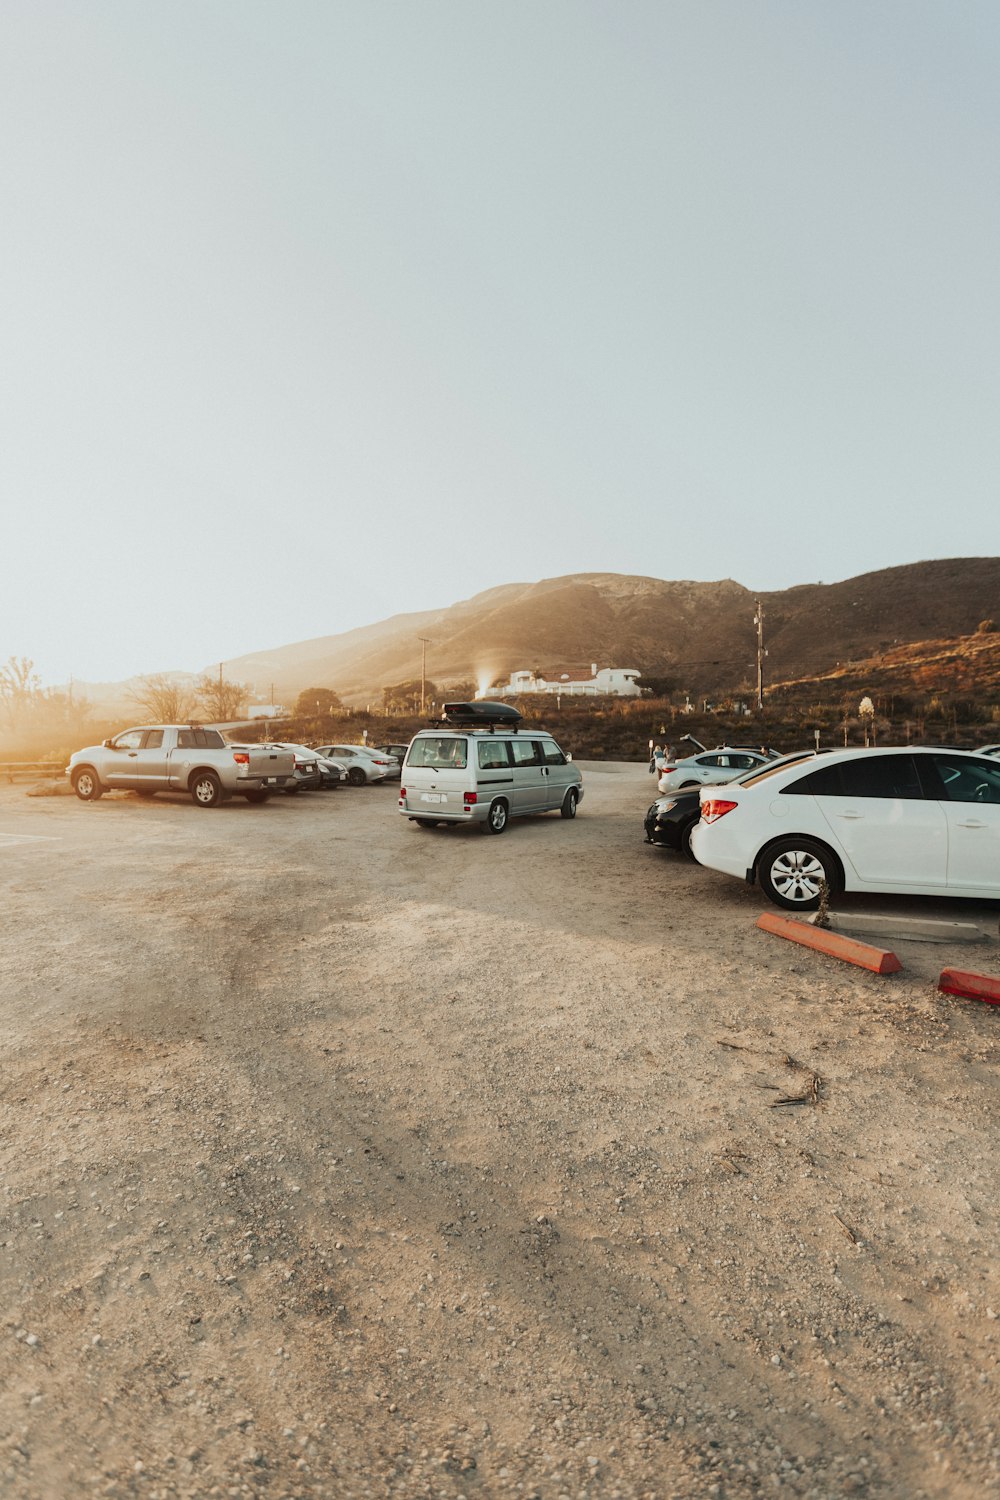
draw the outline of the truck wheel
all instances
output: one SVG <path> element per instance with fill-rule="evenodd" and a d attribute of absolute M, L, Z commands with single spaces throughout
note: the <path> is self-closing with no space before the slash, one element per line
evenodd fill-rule
<path fill-rule="evenodd" d="M 72 778 L 73 789 L 78 797 L 82 800 L 97 800 L 103 795 L 104 789 L 95 772 L 90 767 L 85 767 L 76 771 Z"/>
<path fill-rule="evenodd" d="M 196 774 L 190 784 L 190 792 L 196 805 L 208 808 L 218 806 L 223 801 L 223 790 L 218 776 L 213 771 L 203 771 Z"/>
<path fill-rule="evenodd" d="M 267 802 L 271 794 L 269 790 L 263 789 L 255 789 L 244 793 L 245 798 L 250 804 L 259 805 Z"/>
<path fill-rule="evenodd" d="M 351 785 L 358 786 L 364 785 L 366 781 L 365 772 L 359 767 L 355 766 L 350 768 L 348 772 L 348 779 Z"/>
<path fill-rule="evenodd" d="M 577 806 L 578 799 L 576 791 L 570 787 L 563 800 L 560 811 L 563 818 L 568 819 L 576 818 Z"/>
<path fill-rule="evenodd" d="M 502 799 L 497 799 L 491 804 L 487 820 L 482 825 L 484 832 L 493 835 L 498 835 L 504 832 L 508 823 L 509 812 L 507 803 Z"/>

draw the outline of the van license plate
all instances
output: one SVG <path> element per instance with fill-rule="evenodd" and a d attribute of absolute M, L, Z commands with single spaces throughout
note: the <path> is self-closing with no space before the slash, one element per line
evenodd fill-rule
<path fill-rule="evenodd" d="M 444 795 L 435 793 L 422 793 L 420 799 L 422 802 L 431 803 L 440 803 L 445 800 Z"/>

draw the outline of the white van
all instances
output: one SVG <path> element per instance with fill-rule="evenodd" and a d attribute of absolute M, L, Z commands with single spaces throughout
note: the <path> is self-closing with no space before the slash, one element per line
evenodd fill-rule
<path fill-rule="evenodd" d="M 444 705 L 444 718 L 428 729 L 419 731 L 410 744 L 401 776 L 399 811 L 422 827 L 446 823 L 479 823 L 485 833 L 502 834 L 511 818 L 558 809 L 564 818 L 573 818 L 583 794 L 582 775 L 548 732 L 520 727 L 521 713 L 506 704 L 479 702 Z"/>

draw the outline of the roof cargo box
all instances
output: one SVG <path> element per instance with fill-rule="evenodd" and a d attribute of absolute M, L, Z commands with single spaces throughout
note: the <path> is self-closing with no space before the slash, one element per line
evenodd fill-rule
<path fill-rule="evenodd" d="M 522 714 L 515 707 L 504 703 L 478 700 L 470 703 L 444 703 L 443 710 L 445 721 L 451 724 L 460 724 L 481 727 L 500 725 L 515 726 L 522 720 Z"/>

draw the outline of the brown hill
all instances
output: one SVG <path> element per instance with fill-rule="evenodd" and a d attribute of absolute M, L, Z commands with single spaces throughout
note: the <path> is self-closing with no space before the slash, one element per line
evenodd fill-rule
<path fill-rule="evenodd" d="M 693 694 L 746 691 L 756 676 L 756 601 L 762 602 L 767 682 L 815 677 L 919 641 L 973 635 L 984 618 L 1000 619 L 1000 558 L 974 557 L 923 562 L 866 574 L 836 584 L 811 584 L 759 595 L 733 581 L 693 582 L 604 573 L 591 573 L 497 587 L 446 608 L 398 616 L 341 634 L 301 642 L 226 662 L 227 675 L 287 700 L 308 686 L 330 686 L 355 705 L 381 696 L 382 687 L 421 676 L 422 638 L 426 638 L 426 675 L 444 687 L 460 682 L 496 680 L 517 669 L 541 669 L 566 660 L 636 668 L 648 676 L 669 676 Z"/>

